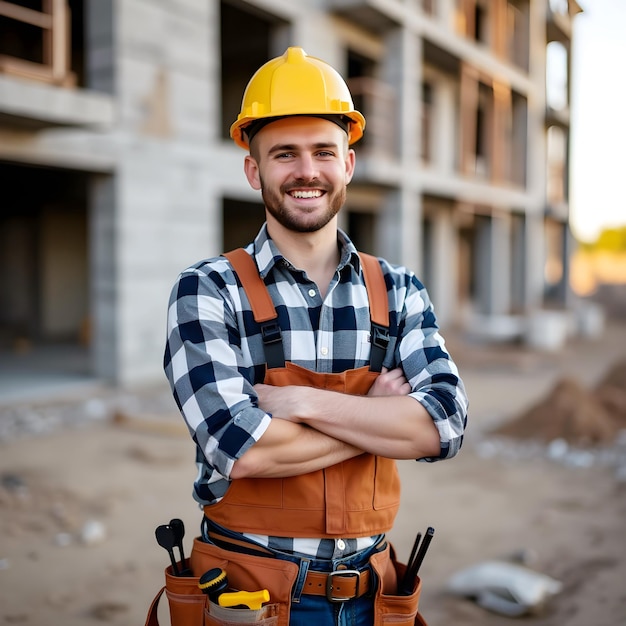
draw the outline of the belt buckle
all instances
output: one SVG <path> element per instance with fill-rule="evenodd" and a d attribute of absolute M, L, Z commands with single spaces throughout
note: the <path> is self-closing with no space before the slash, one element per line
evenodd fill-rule
<path fill-rule="evenodd" d="M 332 603 L 341 603 L 359 597 L 361 577 L 361 573 L 357 570 L 336 570 L 328 574 L 326 585 L 326 599 Z M 356 590 L 354 595 L 350 597 L 337 597 L 333 595 L 333 581 L 335 576 L 339 576 L 343 577 L 354 576 L 356 577 Z"/>

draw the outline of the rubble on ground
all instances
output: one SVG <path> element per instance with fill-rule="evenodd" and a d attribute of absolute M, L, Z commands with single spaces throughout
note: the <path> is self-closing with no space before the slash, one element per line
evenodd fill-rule
<path fill-rule="evenodd" d="M 621 482 L 626 482 L 626 360 L 615 364 L 598 384 L 590 388 L 571 378 L 563 378 L 557 381 L 550 392 L 542 399 L 513 419 L 490 431 L 487 438 L 478 443 L 477 450 L 484 458 L 497 456 L 514 460 L 525 460 L 542 457 L 573 467 L 605 466 L 615 468 L 615 478 Z"/>
<path fill-rule="evenodd" d="M 160 387 L 155 389 L 150 388 L 133 391 L 111 389 L 92 392 L 87 396 L 78 396 L 45 401 L 37 401 L 11 404 L 0 407 L 0 444 L 27 437 L 48 435 L 65 428 L 79 428 L 88 427 L 94 423 L 117 422 L 120 415 L 148 415 L 162 417 L 169 417 L 177 414 L 169 388 Z M 141 423 L 139 419 L 134 421 L 133 425 Z"/>
<path fill-rule="evenodd" d="M 626 429 L 626 361 L 615 364 L 595 388 L 588 389 L 578 381 L 568 378 L 559 380 L 549 394 L 513 420 L 506 423 L 495 429 L 491 434 L 524 439 L 531 439 L 546 442 L 561 439 L 571 445 L 582 447 L 613 442 L 621 430 Z"/>
<path fill-rule="evenodd" d="M 56 545 L 62 548 L 74 543 L 80 543 L 87 546 L 99 544 L 106 539 L 106 528 L 100 518 L 105 518 L 110 512 L 112 505 L 110 498 L 95 497 L 89 498 L 62 487 L 49 484 L 45 478 L 30 472 L 18 473 L 6 471 L 0 474 L 0 532 L 5 538 L 17 539 L 32 534 L 53 536 Z"/>

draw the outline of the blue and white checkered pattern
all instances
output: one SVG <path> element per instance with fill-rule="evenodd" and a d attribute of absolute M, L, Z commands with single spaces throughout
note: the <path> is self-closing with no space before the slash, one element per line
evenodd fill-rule
<path fill-rule="evenodd" d="M 197 445 L 198 475 L 195 482 L 194 498 L 202 505 L 215 503 L 225 494 L 234 462 L 263 435 L 272 417 L 259 408 L 253 385 L 263 381 L 265 358 L 259 327 L 254 320 L 245 292 L 238 284 L 229 262 L 222 256 L 200 262 L 182 272 L 172 290 L 168 314 L 168 334 L 164 365 L 176 401 Z M 316 372 L 339 372 L 368 365 L 370 350 L 370 324 L 368 300 L 356 249 L 343 232 L 338 232 L 342 259 L 323 301 L 316 285 L 303 272 L 295 268 L 280 254 L 263 227 L 247 251 L 253 255 L 277 310 L 286 359 Z M 432 461 L 453 457 L 461 447 L 467 412 L 467 398 L 456 367 L 447 352 L 426 289 L 410 271 L 381 260 L 388 292 L 390 312 L 390 342 L 383 364 L 390 369 L 401 365 L 412 388 L 411 395 L 429 411 L 440 433 L 441 451 L 440 456 L 421 460 Z"/>

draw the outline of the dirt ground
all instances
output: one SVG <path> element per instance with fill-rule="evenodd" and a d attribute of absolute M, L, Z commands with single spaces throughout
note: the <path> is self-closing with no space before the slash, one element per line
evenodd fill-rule
<path fill-rule="evenodd" d="M 534 626 L 615 626 L 626 624 L 626 544 L 624 536 L 626 513 L 626 439 L 618 432 L 614 440 L 580 450 L 571 449 L 563 438 L 544 443 L 494 437 L 493 430 L 511 423 L 551 393 L 557 382 L 566 377 L 591 390 L 616 362 L 626 359 L 626 321 L 610 323 L 600 339 L 572 339 L 557 353 L 541 353 L 522 347 L 488 346 L 449 336 L 449 346 L 459 365 L 471 399 L 470 424 L 462 453 L 450 462 L 431 464 L 402 462 L 403 500 L 397 523 L 390 536 L 402 560 L 408 556 L 416 531 L 432 526 L 437 530 L 422 568 L 423 590 L 420 608 L 430 626 L 489 626 L 520 622 Z M 114 418 L 110 395 L 107 400 L 111 415 L 0 443 L 0 624 L 84 626 L 143 624 L 150 601 L 161 586 L 168 556 L 154 539 L 154 528 L 178 516 L 186 524 L 185 548 L 189 550 L 201 516 L 190 495 L 195 472 L 191 442 L 171 403 L 153 403 L 164 389 L 147 390 Z M 506 559 L 521 556 L 529 567 L 563 582 L 563 589 L 539 614 L 513 619 L 485 610 L 471 600 L 450 595 L 446 583 L 458 570 L 492 559 Z M 66 399 L 57 409 L 82 407 L 94 411 L 94 397 Z M 162 607 L 160 624 L 168 624 L 166 608 Z M 37 411 L 37 406 L 20 409 Z"/>

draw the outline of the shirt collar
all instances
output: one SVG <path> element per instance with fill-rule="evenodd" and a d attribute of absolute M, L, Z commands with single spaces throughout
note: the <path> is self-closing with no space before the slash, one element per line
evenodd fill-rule
<path fill-rule="evenodd" d="M 257 235 L 253 243 L 253 254 L 262 279 L 266 277 L 276 264 L 287 261 L 277 248 L 267 231 L 267 224 L 265 223 Z M 358 254 L 356 248 L 344 231 L 338 228 L 338 243 L 340 247 L 340 259 L 338 270 L 341 271 L 346 265 L 351 265 L 358 274 L 360 270 L 360 264 Z"/>

